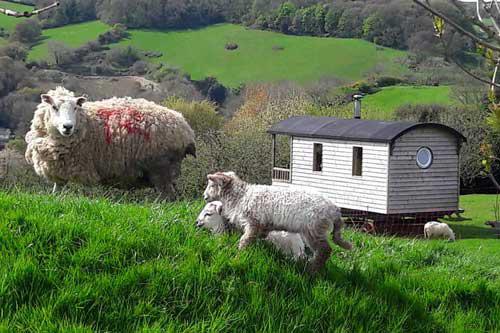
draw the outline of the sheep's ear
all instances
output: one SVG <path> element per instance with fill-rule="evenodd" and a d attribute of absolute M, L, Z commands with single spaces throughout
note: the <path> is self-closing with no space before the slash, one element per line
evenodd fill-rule
<path fill-rule="evenodd" d="M 231 182 L 232 180 L 232 178 L 225 175 L 221 173 L 215 173 L 217 174 L 212 174 L 207 176 L 208 180 L 210 180 L 221 186 L 225 186 Z"/>
<path fill-rule="evenodd" d="M 80 96 L 82 97 L 78 97 L 76 100 L 76 104 L 80 107 L 84 106 L 83 105 L 87 100 L 88 99 L 84 96 Z"/>
<path fill-rule="evenodd" d="M 219 215 L 223 214 L 222 213 L 222 203 L 218 202 L 216 205 L 216 210 Z"/>
<path fill-rule="evenodd" d="M 42 102 L 44 102 L 48 104 L 53 105 L 55 104 L 53 99 L 50 95 L 44 94 L 42 94 L 41 97 Z"/>

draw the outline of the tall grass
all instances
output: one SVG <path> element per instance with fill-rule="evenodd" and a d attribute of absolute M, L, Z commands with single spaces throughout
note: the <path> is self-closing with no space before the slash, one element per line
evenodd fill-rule
<path fill-rule="evenodd" d="M 292 262 L 261 242 L 243 252 L 236 250 L 237 234 L 216 237 L 195 229 L 194 220 L 202 202 L 126 204 L 99 198 L 90 199 L 69 194 L 55 196 L 30 194 L 11 190 L 0 194 L 0 331 L 77 331 L 218 332 L 222 331 L 275 332 L 423 332 L 498 331 L 500 314 L 500 258 L 486 254 L 500 250 L 497 239 L 462 239 L 455 243 L 388 237 L 372 237 L 348 230 L 345 236 L 355 244 L 355 251 L 345 253 L 335 246 L 332 259 L 318 276 L 311 276 L 304 272 L 304 264 Z M 476 196 L 468 196 L 462 201 L 468 213 L 474 209 Z M 481 220 L 489 216 L 482 215 L 464 223 L 480 228 Z M 493 199 L 487 196 L 479 198 L 482 204 Z"/>

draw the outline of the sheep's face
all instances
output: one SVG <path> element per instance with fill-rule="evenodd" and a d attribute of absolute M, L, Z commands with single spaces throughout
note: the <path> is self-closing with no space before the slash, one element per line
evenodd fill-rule
<path fill-rule="evenodd" d="M 50 106 L 50 112 L 48 124 L 50 132 L 59 134 L 64 137 L 71 137 L 77 129 L 80 114 L 82 109 L 81 108 L 86 99 L 85 97 L 76 97 L 68 96 L 62 99 L 56 99 L 55 97 L 48 95 L 41 95 L 42 101 Z"/>
<path fill-rule="evenodd" d="M 204 197 L 205 201 L 209 202 L 213 201 L 220 200 L 222 195 L 223 189 L 227 187 L 233 181 L 233 177 L 234 173 L 216 173 L 207 176 L 208 182 L 207 186 L 204 192 Z"/>
<path fill-rule="evenodd" d="M 199 228 L 206 228 L 213 232 L 218 233 L 222 232 L 224 228 L 224 223 L 222 215 L 221 217 L 222 209 L 222 203 L 219 201 L 215 201 L 207 204 L 204 208 L 200 213 L 198 217 L 196 222 L 197 222 L 196 226 Z"/>

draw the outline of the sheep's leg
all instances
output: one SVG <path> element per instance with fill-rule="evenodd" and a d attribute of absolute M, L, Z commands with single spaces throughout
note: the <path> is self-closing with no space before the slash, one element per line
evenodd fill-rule
<path fill-rule="evenodd" d="M 337 245 L 345 249 L 350 250 L 352 249 L 352 244 L 343 239 L 341 233 L 342 235 L 343 222 L 340 216 L 340 214 L 335 220 L 333 226 L 333 242 Z"/>
<path fill-rule="evenodd" d="M 307 230 L 303 235 L 306 240 L 306 242 L 310 247 L 313 252 L 313 256 L 309 263 L 309 268 L 312 273 L 316 272 L 323 267 L 330 256 L 332 251 L 327 239 L 327 233 L 315 230 Z"/>
<path fill-rule="evenodd" d="M 52 191 L 52 194 L 55 194 L 58 190 L 58 184 L 56 183 L 54 183 Z"/>
<path fill-rule="evenodd" d="M 240 239 L 238 248 L 241 250 L 245 248 L 252 243 L 256 239 L 259 234 L 259 230 L 256 227 L 249 223 L 246 223 L 244 229 L 244 233 Z"/>

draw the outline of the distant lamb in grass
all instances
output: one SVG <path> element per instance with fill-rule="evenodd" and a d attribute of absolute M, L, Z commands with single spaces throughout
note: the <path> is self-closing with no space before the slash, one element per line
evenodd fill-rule
<path fill-rule="evenodd" d="M 205 228 L 216 234 L 220 234 L 234 230 L 243 231 L 243 226 L 239 224 L 234 225 L 230 224 L 228 220 L 224 218 L 222 202 L 218 201 L 214 201 L 207 204 L 200 213 L 197 219 L 197 227 L 201 228 Z M 296 233 L 291 233 L 284 231 L 270 231 L 265 240 L 271 243 L 283 253 L 296 259 L 304 259 L 306 256 L 305 249 L 305 245 L 300 235 Z"/>
<path fill-rule="evenodd" d="M 451 241 L 455 241 L 455 235 L 451 228 L 447 225 L 447 224 L 434 221 L 429 221 L 431 222 L 427 222 L 424 226 L 424 237 L 426 238 L 441 237 L 446 237 Z"/>
<path fill-rule="evenodd" d="M 300 234 L 305 243 L 313 252 L 313 257 L 310 263 L 310 269 L 315 272 L 322 267 L 331 255 L 332 250 L 328 242 L 328 234 L 333 231 L 333 242 L 345 249 L 351 249 L 351 244 L 343 239 L 341 235 L 343 224 L 341 217 L 340 209 L 329 200 L 320 195 L 291 189 L 282 189 L 270 186 L 249 184 L 243 181 L 234 172 L 218 173 L 208 175 L 208 184 L 204 194 L 205 201 L 221 201 L 224 209 L 224 215 L 233 224 L 242 224 L 244 233 L 239 242 L 239 249 L 243 249 L 254 241 L 258 237 L 265 238 L 270 231 L 286 231 Z"/>
<path fill-rule="evenodd" d="M 85 97 L 75 97 L 74 93 L 60 87 L 41 96 L 42 102 L 36 109 L 30 130 L 26 136 L 27 147 L 26 159 L 34 168 L 37 174 L 58 185 L 73 182 L 88 184 L 105 184 L 129 187 L 153 186 L 166 196 L 172 196 L 183 158 L 188 154 L 195 155 L 195 134 L 181 114 L 143 99 L 117 98 L 94 102 L 87 102 Z"/>

